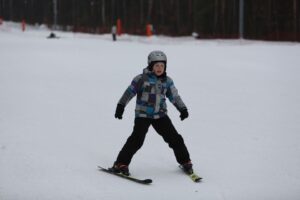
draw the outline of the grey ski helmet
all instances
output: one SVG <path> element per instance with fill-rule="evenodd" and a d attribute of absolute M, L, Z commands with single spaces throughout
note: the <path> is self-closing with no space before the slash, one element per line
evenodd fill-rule
<path fill-rule="evenodd" d="M 152 62 L 156 62 L 160 61 L 165 62 L 166 65 L 167 61 L 167 58 L 164 52 L 158 50 L 150 52 L 150 54 L 148 56 L 148 64 L 149 66 Z"/>

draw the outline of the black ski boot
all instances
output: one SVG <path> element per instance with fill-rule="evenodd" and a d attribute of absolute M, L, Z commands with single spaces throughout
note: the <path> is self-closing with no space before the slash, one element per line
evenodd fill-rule
<path fill-rule="evenodd" d="M 193 174 L 193 165 L 190 160 L 189 162 L 187 162 L 183 164 L 181 164 L 183 170 L 188 174 Z"/>
<path fill-rule="evenodd" d="M 127 165 L 120 163 L 114 163 L 114 164 L 112 168 L 110 168 L 113 172 L 118 173 L 120 173 L 124 175 L 128 176 L 130 175 L 128 165 Z"/>

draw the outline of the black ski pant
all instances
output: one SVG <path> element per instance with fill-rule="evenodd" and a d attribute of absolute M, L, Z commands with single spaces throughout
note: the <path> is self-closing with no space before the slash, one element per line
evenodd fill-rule
<path fill-rule="evenodd" d="M 173 125 L 169 117 L 166 116 L 159 119 L 139 118 L 135 118 L 133 131 L 131 135 L 127 140 L 120 152 L 117 158 L 116 163 L 120 163 L 124 164 L 129 165 L 133 156 L 142 146 L 147 132 L 151 124 L 158 134 L 162 136 L 164 140 L 169 146 L 169 147 L 173 149 L 176 159 L 179 164 L 182 164 L 190 161 L 190 156 L 183 139 L 181 135 L 177 131 Z"/>

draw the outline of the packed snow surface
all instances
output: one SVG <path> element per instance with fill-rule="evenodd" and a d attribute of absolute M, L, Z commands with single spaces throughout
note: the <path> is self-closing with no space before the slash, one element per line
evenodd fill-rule
<path fill-rule="evenodd" d="M 117 42 L 112 42 L 111 34 L 96 35 L 62 32 L 55 32 L 60 39 L 46 39 L 51 31 L 44 27 L 27 27 L 26 32 L 21 32 L 19 24 L 4 22 L 0 27 L 0 200 L 113 200 L 117 199 L 144 200 L 164 199 L 213 200 L 267 200 L 300 200 L 300 43 L 269 42 L 240 40 L 195 40 L 191 37 L 172 38 L 162 36 L 146 37 L 127 35 L 120 36 Z M 168 101 L 169 115 L 178 131 L 184 138 L 191 155 L 195 171 L 204 178 L 201 183 L 194 183 L 180 171 L 172 151 L 157 133 L 150 127 L 143 147 L 135 156 L 130 166 L 130 171 L 134 176 L 153 179 L 153 184 L 146 186 L 135 183 L 98 171 L 97 165 L 108 167 L 112 165 L 119 151 L 132 131 L 135 102 L 134 98 L 127 106 L 122 120 L 115 120 L 114 115 L 117 102 L 132 79 L 146 67 L 148 53 L 153 50 L 163 50 L 168 56 L 167 73 L 173 79 L 183 100 L 188 107 L 190 118 L 180 122 L 178 110 Z"/>

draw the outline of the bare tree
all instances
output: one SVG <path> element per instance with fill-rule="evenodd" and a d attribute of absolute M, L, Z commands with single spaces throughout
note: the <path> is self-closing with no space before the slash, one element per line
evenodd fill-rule
<path fill-rule="evenodd" d="M 140 24 L 142 25 L 144 22 L 144 0 L 140 0 Z"/>
<path fill-rule="evenodd" d="M 293 19 L 294 17 L 293 22 L 294 20 L 293 26 L 294 36 L 294 40 L 297 41 L 297 37 L 298 33 L 297 34 L 298 29 L 297 24 L 297 18 L 298 20 L 297 15 L 297 0 L 293 0 Z"/>
<path fill-rule="evenodd" d="M 106 3 L 105 5 L 105 0 L 101 0 L 101 17 L 102 25 L 105 26 L 106 24 L 106 16 L 105 18 L 106 14 L 105 9 Z"/>
<path fill-rule="evenodd" d="M 155 0 L 149 0 L 148 3 L 148 8 L 147 19 L 147 23 L 150 23 L 151 21 L 151 17 L 153 5 L 153 1 Z"/>

